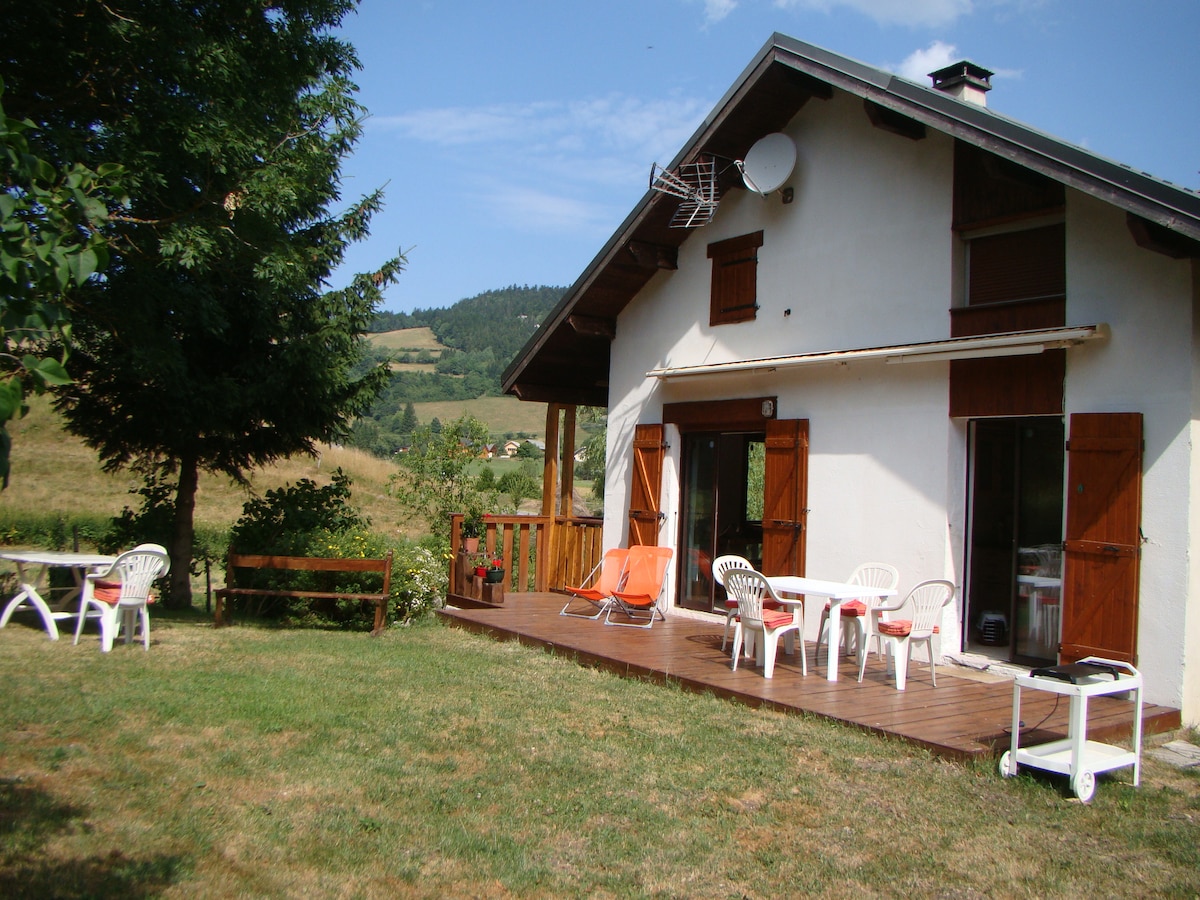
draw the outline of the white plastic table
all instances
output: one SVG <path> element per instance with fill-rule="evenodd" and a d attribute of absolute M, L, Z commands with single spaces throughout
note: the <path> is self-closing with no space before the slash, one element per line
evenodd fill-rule
<path fill-rule="evenodd" d="M 0 617 L 0 628 L 5 627 L 13 613 L 23 607 L 35 609 L 39 614 L 51 640 L 58 640 L 59 634 L 56 621 L 76 617 L 79 610 L 69 608 L 72 601 L 78 599 L 87 570 L 111 565 L 117 557 L 101 554 L 33 550 L 0 552 L 0 559 L 6 559 L 16 563 L 21 590 L 9 601 Z M 75 585 L 53 609 L 44 599 L 38 589 L 39 584 L 45 589 L 48 583 L 48 571 L 54 567 L 71 568 Z M 27 569 L 30 565 L 37 567 L 31 577 Z"/>
<path fill-rule="evenodd" d="M 828 581 L 800 576 L 768 576 L 767 581 L 783 603 L 794 606 L 803 602 L 800 597 L 818 597 L 830 600 L 828 619 L 829 634 L 827 643 L 830 648 L 840 647 L 841 635 L 841 619 L 840 606 L 843 601 L 865 597 L 890 597 L 896 595 L 896 590 L 891 588 Z M 837 681 L 839 653 L 830 651 L 827 655 L 827 681 Z M 861 640 L 857 651 L 860 657 L 866 651 Z M 797 598 L 791 601 L 787 595 Z"/>
<path fill-rule="evenodd" d="M 1103 664 L 1120 670 L 1116 679 L 1104 673 L 1085 677 L 1074 683 L 1044 676 L 1023 675 L 1015 677 L 1011 742 L 1010 749 L 1002 755 L 999 766 L 1002 776 L 1016 776 L 1019 764 L 1069 776 L 1071 789 L 1082 802 L 1089 802 L 1094 794 L 1096 774 L 1125 766 L 1133 766 L 1133 786 L 1138 786 L 1140 779 L 1140 758 L 1142 731 L 1142 675 L 1129 663 L 1088 656 L 1079 662 Z M 1034 689 L 1069 696 L 1068 738 L 1024 748 L 1019 747 L 1021 689 Z M 1092 697 L 1133 691 L 1134 697 L 1133 750 L 1088 740 L 1086 735 L 1088 698 Z"/>

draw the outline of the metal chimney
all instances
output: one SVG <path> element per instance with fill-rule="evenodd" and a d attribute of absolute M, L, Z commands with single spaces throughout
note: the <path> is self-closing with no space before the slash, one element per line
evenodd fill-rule
<path fill-rule="evenodd" d="M 986 107 L 986 93 L 991 90 L 990 78 L 994 73 L 990 70 L 966 60 L 963 60 L 928 74 L 933 83 L 933 87 L 959 99 Z"/>

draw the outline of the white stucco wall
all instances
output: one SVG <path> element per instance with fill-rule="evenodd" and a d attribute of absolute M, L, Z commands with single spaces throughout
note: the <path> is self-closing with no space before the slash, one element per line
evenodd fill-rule
<path fill-rule="evenodd" d="M 954 305 L 960 249 L 951 229 L 953 141 L 938 133 L 916 142 L 871 127 L 859 101 L 836 92 L 832 101 L 811 101 L 787 128 L 798 150 L 792 204 L 735 190 L 724 199 L 712 223 L 695 231 L 680 250 L 678 271 L 659 273 L 621 314 L 612 348 L 604 543 L 611 546 L 626 541 L 630 448 L 634 425 L 662 421 L 663 403 L 777 395 L 778 417 L 810 420 L 808 575 L 842 579 L 861 561 L 889 561 L 900 569 L 902 593 L 923 579 L 950 578 L 960 589 L 943 623 L 943 652 L 960 649 L 967 467 L 966 424 L 948 417 L 948 363 L 889 365 L 881 361 L 663 382 L 645 376 L 648 369 L 943 339 L 949 336 L 949 308 Z M 1139 662 L 1146 674 L 1148 701 L 1185 708 L 1185 719 L 1200 720 L 1195 686 L 1185 699 L 1184 648 L 1200 644 L 1194 613 L 1186 629 L 1189 587 L 1200 580 L 1190 566 L 1194 494 L 1191 440 L 1194 347 L 1192 266 L 1136 247 L 1125 226 L 1124 213 L 1068 189 L 1067 222 L 1068 324 L 1110 323 L 1112 340 L 1069 350 L 1065 412 L 1143 412 L 1146 438 Z M 758 311 L 754 322 L 709 327 L 710 270 L 708 244 L 761 229 L 765 234 L 758 256 Z M 678 545 L 678 434 L 669 434 L 660 543 Z M 673 582 L 665 605 L 674 606 Z"/>
<path fill-rule="evenodd" d="M 961 510 L 961 435 L 947 418 L 947 365 L 889 366 L 880 361 L 842 367 L 665 383 L 644 377 L 650 368 L 947 338 L 954 241 L 949 227 L 953 142 L 939 134 L 917 143 L 871 127 L 858 100 L 837 93 L 832 101 L 810 103 L 788 129 L 798 149 L 793 204 L 736 190 L 725 198 L 712 224 L 695 232 L 680 250 L 678 271 L 658 275 L 620 317 L 612 357 L 609 420 L 610 471 L 606 483 L 606 544 L 627 538 L 629 448 L 634 424 L 660 421 L 663 403 L 767 395 L 779 396 L 778 417 L 810 419 L 808 573 L 816 577 L 845 578 L 858 563 L 874 559 L 894 562 L 902 572 L 901 591 L 928 577 L 960 580 L 961 540 L 951 541 L 947 510 Z M 706 252 L 709 243 L 761 229 L 766 237 L 758 256 L 758 314 L 753 322 L 713 328 L 708 326 L 711 268 Z M 674 439 L 665 478 L 663 543 L 676 544 L 678 519 L 677 443 Z M 947 620 L 945 650 L 957 647 L 957 624 Z"/>
<path fill-rule="evenodd" d="M 1194 334 L 1191 263 L 1138 248 L 1129 236 L 1124 213 L 1093 198 L 1068 191 L 1067 264 L 1068 324 L 1110 322 L 1113 336 L 1105 344 L 1072 351 L 1068 356 L 1065 402 L 1066 412 L 1138 412 L 1143 414 L 1144 439 L 1142 515 L 1143 539 L 1139 590 L 1138 665 L 1145 679 L 1147 697 L 1153 702 L 1184 708 L 1184 669 L 1189 595 L 1194 575 L 1191 569 L 1194 518 L 1192 444 Z M 1200 719 L 1193 700 L 1193 717 Z"/>

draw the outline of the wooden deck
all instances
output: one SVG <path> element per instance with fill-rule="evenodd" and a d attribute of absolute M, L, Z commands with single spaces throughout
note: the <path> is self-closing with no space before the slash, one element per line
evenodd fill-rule
<path fill-rule="evenodd" d="M 801 676 L 799 658 L 779 653 L 774 679 L 766 680 L 753 662 L 731 672 L 728 655 L 720 650 L 722 626 L 673 616 L 647 630 L 604 626 L 603 622 L 558 616 L 566 597 L 555 593 L 509 594 L 503 606 L 447 607 L 440 614 L 453 625 L 502 640 L 518 640 L 627 677 L 676 682 L 683 687 L 751 705 L 811 714 L 908 741 L 947 758 L 964 759 L 993 757 L 1009 747 L 1013 694 L 1011 681 L 982 681 L 939 666 L 937 688 L 932 686 L 927 667 L 920 661 L 910 666 L 907 689 L 898 693 L 877 657 L 871 656 L 863 683 L 857 683 L 857 669 L 852 656 L 841 659 L 838 682 L 826 681 L 824 652 L 818 666 L 814 664 L 812 644 L 808 645 L 808 676 Z M 1056 694 L 1022 691 L 1021 715 L 1029 730 L 1021 734 L 1023 747 L 1067 736 L 1068 703 Z M 1128 737 L 1132 732 L 1133 703 L 1113 697 L 1097 697 L 1089 702 L 1088 737 L 1113 742 Z M 1143 711 L 1143 735 L 1162 733 L 1180 728 L 1180 710 L 1146 704 Z"/>

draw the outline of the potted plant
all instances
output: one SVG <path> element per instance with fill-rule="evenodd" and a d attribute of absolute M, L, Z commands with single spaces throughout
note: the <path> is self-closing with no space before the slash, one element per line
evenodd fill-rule
<path fill-rule="evenodd" d="M 485 581 L 488 583 L 499 583 L 504 580 L 505 571 L 503 566 L 504 562 L 502 558 L 495 558 L 491 560 L 485 572 Z"/>
<path fill-rule="evenodd" d="M 464 550 L 468 553 L 474 553 L 478 552 L 479 541 L 483 533 L 483 516 L 477 511 L 470 511 L 464 515 L 460 531 Z"/>

